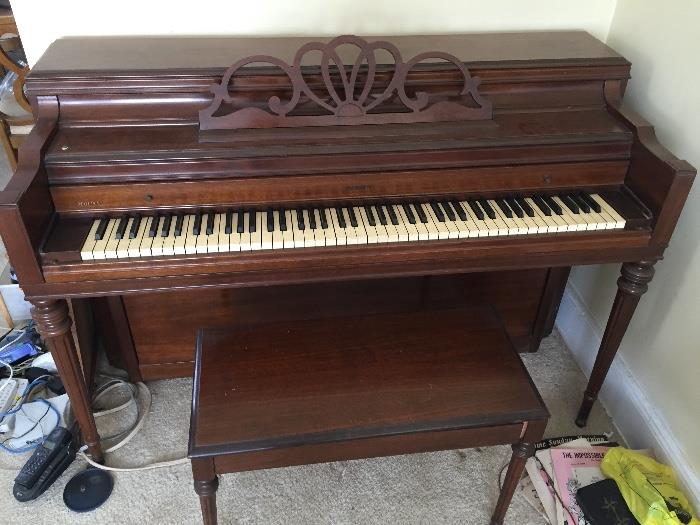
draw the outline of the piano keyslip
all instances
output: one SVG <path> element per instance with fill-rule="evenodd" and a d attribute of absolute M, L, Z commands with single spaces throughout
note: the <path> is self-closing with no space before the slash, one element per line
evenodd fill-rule
<path fill-rule="evenodd" d="M 379 204 L 349 207 L 310 207 L 282 210 L 268 209 L 263 211 L 231 209 L 227 211 L 157 216 L 136 216 L 94 220 L 81 249 L 81 258 L 85 260 L 163 256 L 200 253 L 221 253 L 243 251 L 322 247 L 357 244 L 377 244 L 486 237 L 543 234 L 625 228 L 625 219 L 600 195 L 577 192 L 550 196 L 524 196 L 487 199 L 445 200 L 404 204 Z"/>

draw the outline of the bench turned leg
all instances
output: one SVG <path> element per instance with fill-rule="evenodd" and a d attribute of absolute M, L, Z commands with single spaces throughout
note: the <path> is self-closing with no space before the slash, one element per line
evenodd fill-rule
<path fill-rule="evenodd" d="M 490 525 L 502 525 L 507 511 L 518 483 L 522 476 L 526 461 L 530 457 L 534 455 L 536 442 L 542 439 L 547 421 L 538 421 L 525 422 L 521 441 L 512 446 L 513 452 L 494 512 L 491 519 Z"/>
<path fill-rule="evenodd" d="M 219 481 L 213 469 L 213 461 L 209 460 L 196 460 L 192 459 L 192 466 L 194 481 L 194 488 L 199 497 L 203 520 L 204 525 L 217 525 L 216 492 L 219 485 Z"/>

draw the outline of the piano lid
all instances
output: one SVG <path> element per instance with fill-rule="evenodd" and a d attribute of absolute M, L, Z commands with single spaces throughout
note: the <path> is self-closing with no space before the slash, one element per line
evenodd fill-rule
<path fill-rule="evenodd" d="M 220 76 L 229 66 L 242 58 L 252 55 L 271 55 L 290 63 L 299 47 L 310 40 L 328 42 L 334 37 L 214 37 L 192 36 L 168 37 L 153 36 L 149 37 L 69 37 L 60 39 L 51 44 L 36 64 L 27 78 L 27 89 L 34 94 L 48 94 L 40 85 L 50 80 L 49 94 L 56 94 L 56 79 L 78 79 L 87 77 L 144 79 L 159 78 L 163 87 L 165 78 L 207 77 L 207 88 L 213 76 Z M 439 50 L 455 56 L 470 68 L 514 68 L 590 66 L 618 66 L 629 67 L 629 62 L 606 45 L 584 31 L 544 31 L 534 32 L 407 36 L 371 36 L 368 40 L 388 40 L 396 46 L 404 57 L 411 57 L 429 50 Z M 318 65 L 319 56 L 308 55 L 303 65 L 308 66 Z M 341 57 L 345 62 L 348 58 L 340 49 Z M 76 92 L 77 86 L 73 84 L 71 92 Z M 391 63 L 387 55 L 384 60 Z"/>

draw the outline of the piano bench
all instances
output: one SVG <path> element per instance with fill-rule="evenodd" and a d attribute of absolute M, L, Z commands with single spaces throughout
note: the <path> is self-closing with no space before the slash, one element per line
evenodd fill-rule
<path fill-rule="evenodd" d="M 541 439 L 549 414 L 494 311 L 489 308 L 451 308 L 301 321 L 245 325 L 199 330 L 197 340 L 189 446 L 195 489 L 199 496 L 205 525 L 217 523 L 215 496 L 218 474 L 313 463 L 512 443 L 513 454 L 491 523 L 501 524 L 527 459 L 534 451 L 534 443 Z"/>

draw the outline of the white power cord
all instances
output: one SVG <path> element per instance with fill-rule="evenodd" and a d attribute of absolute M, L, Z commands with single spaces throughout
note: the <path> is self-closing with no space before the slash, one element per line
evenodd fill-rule
<path fill-rule="evenodd" d="M 150 391 L 144 383 L 140 382 L 134 385 L 119 378 L 110 377 L 110 381 L 101 386 L 95 394 L 93 401 L 95 403 L 109 392 L 124 385 L 129 387 L 131 395 L 129 400 L 116 407 L 95 412 L 93 417 L 97 418 L 116 413 L 133 405 L 137 407 L 138 416 L 135 424 L 131 429 L 105 439 L 113 439 L 124 436 L 121 440 L 104 450 L 105 454 L 115 451 L 128 443 L 141 429 L 151 408 L 152 398 Z M 95 462 L 85 452 L 88 446 L 84 445 L 77 453 L 92 466 L 105 470 L 116 472 L 129 472 L 168 467 L 190 462 L 188 458 L 184 458 L 168 461 L 154 463 L 138 467 L 126 468 L 112 467 Z M 143 394 L 145 401 L 143 410 L 138 409 L 137 396 L 139 392 Z"/>

